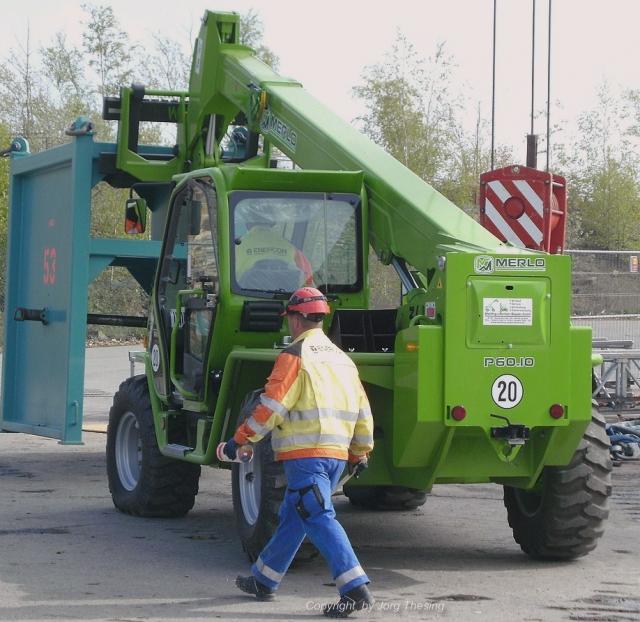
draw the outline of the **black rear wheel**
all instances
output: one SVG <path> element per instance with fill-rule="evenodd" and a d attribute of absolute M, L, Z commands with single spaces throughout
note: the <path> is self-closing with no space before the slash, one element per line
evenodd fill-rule
<path fill-rule="evenodd" d="M 611 493 L 611 476 L 610 443 L 606 433 L 604 418 L 594 409 L 591 421 L 570 463 L 564 467 L 544 467 L 538 491 L 530 492 L 507 486 L 504 487 L 504 501 L 514 538 L 524 552 L 534 558 L 559 560 L 576 558 L 585 555 L 595 548 L 604 530 L 604 523 L 609 514 L 608 499 Z"/>
<path fill-rule="evenodd" d="M 232 492 L 235 517 L 243 548 L 251 561 L 255 561 L 277 527 L 279 521 L 278 513 L 286 488 L 286 479 L 281 464 L 274 460 L 269 435 L 254 446 L 254 457 L 250 463 L 234 463 L 232 467 Z"/>
<path fill-rule="evenodd" d="M 417 509 L 426 503 L 427 492 L 425 491 L 402 486 L 345 486 L 344 493 L 349 499 L 352 505 L 373 510 L 386 510 L 397 511 Z"/>
<path fill-rule="evenodd" d="M 254 445 L 254 457 L 250 463 L 233 463 L 232 468 L 232 495 L 236 522 L 243 548 L 251 561 L 255 561 L 277 528 L 279 521 L 278 513 L 286 491 L 287 483 L 282 463 L 275 460 L 271 444 L 270 434 Z M 258 403 L 262 389 L 249 393 L 242 402 L 238 419 L 239 423 L 249 417 Z M 316 548 L 305 542 L 297 553 L 296 560 L 310 559 L 318 554 Z"/>
<path fill-rule="evenodd" d="M 107 468 L 109 487 L 114 505 L 121 511 L 133 515 L 148 517 L 172 517 L 184 515 L 193 507 L 198 490 L 200 466 L 166 457 L 161 454 L 157 444 L 146 376 L 140 375 L 123 381 L 115 395 L 109 418 L 107 433 Z"/>

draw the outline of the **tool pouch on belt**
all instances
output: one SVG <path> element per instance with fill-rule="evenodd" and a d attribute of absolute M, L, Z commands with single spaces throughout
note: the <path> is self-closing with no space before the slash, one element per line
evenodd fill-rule
<path fill-rule="evenodd" d="M 316 483 L 300 489 L 289 489 L 289 492 L 298 493 L 298 499 L 295 505 L 297 512 L 304 521 L 313 515 L 319 514 L 325 510 L 325 500 L 320 489 Z"/>

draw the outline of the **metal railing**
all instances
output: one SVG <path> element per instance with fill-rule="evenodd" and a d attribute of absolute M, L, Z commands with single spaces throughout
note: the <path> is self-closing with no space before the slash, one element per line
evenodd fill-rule
<path fill-rule="evenodd" d="M 569 250 L 565 253 L 572 257 L 572 321 L 574 325 L 588 325 L 592 327 L 594 339 L 622 340 L 631 340 L 635 348 L 640 348 L 640 274 L 639 269 L 640 251 L 615 251 Z"/>
<path fill-rule="evenodd" d="M 603 362 L 594 372 L 592 387 L 592 394 L 601 409 L 605 408 L 616 412 L 640 409 L 640 350 L 628 350 L 613 350 L 609 351 L 603 350 L 599 352 L 603 358 Z"/>
<path fill-rule="evenodd" d="M 615 251 L 569 250 L 565 252 L 572 257 L 572 325 L 592 326 L 594 350 L 603 356 L 603 363 L 594 371 L 593 396 L 601 408 L 617 412 L 640 409 L 640 273 L 639 269 L 640 251 Z"/>

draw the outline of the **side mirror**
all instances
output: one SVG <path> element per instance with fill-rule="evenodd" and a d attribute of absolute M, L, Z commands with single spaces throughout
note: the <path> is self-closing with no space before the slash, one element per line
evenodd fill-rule
<path fill-rule="evenodd" d="M 125 205 L 125 233 L 128 235 L 133 235 L 145 232 L 146 228 L 147 204 L 145 198 L 128 198 Z"/>

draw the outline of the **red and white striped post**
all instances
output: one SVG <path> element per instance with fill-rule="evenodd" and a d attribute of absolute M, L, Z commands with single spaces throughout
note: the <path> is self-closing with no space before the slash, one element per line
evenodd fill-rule
<path fill-rule="evenodd" d="M 484 173 L 480 177 L 480 192 L 479 203 L 481 224 L 504 242 L 508 242 L 518 247 L 545 251 L 552 254 L 563 253 L 565 241 L 567 207 L 566 180 L 561 176 L 518 165 L 513 165 Z"/>

